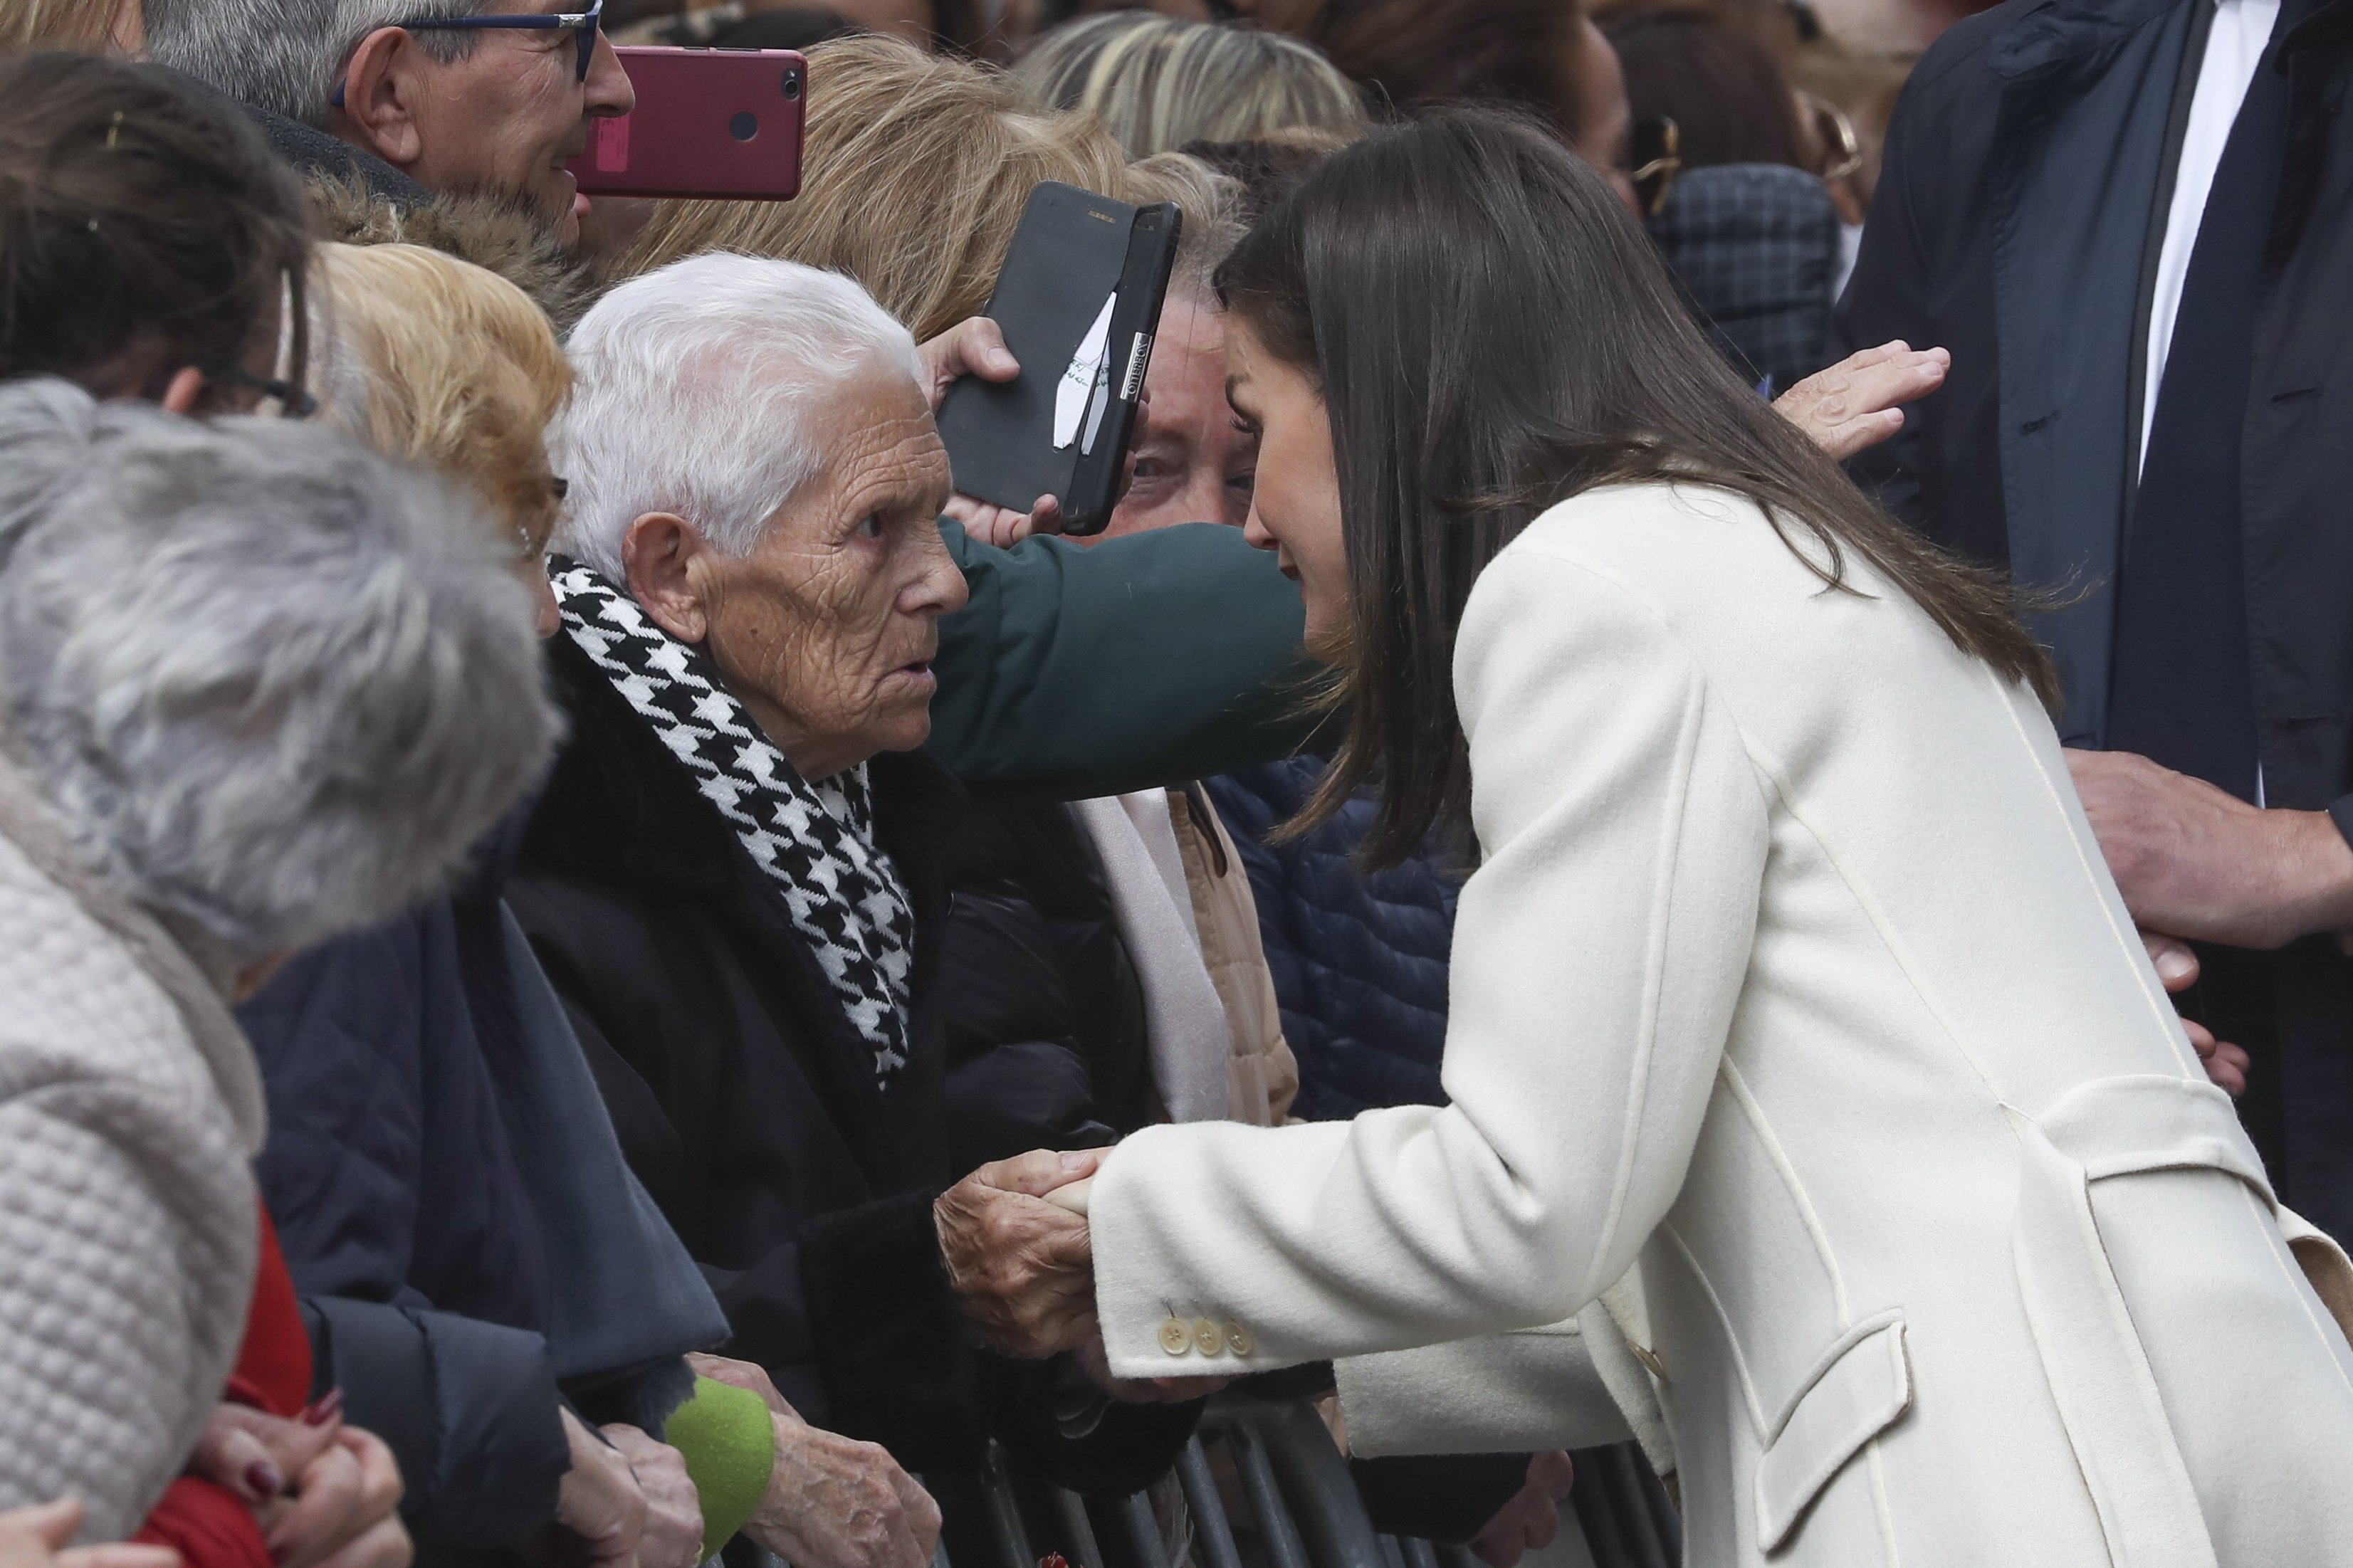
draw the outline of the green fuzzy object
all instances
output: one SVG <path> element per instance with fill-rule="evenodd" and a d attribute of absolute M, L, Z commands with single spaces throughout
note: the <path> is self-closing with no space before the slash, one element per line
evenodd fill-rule
<path fill-rule="evenodd" d="M 698 1375 L 693 1395 L 669 1416 L 664 1439 L 680 1451 L 698 1491 L 704 1525 L 702 1556 L 706 1563 L 749 1521 L 765 1493 L 775 1461 L 775 1435 L 768 1407 L 758 1394 Z"/>

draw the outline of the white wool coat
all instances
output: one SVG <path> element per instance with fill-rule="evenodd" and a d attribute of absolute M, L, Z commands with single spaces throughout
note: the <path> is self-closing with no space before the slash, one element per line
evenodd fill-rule
<path fill-rule="evenodd" d="M 0 761 L 0 1509 L 77 1494 L 90 1508 L 80 1540 L 117 1540 L 133 1531 L 185 1462 L 222 1389 L 242 1339 L 255 1265 L 259 1210 L 249 1163 L 263 1140 L 263 1098 L 256 1063 L 222 999 L 226 966 L 192 958 L 203 939 L 175 940 L 161 924 L 89 873 L 18 770 Z"/>
<path fill-rule="evenodd" d="M 1634 1428 L 1678 1474 L 1691 1564 L 1858 1568 L 2253 1568 L 2353 1563 L 2353 1349 L 2330 1308 L 2353 1310 L 2345 1255 L 2278 1206 L 2226 1097 L 2207 1083 L 2108 875 L 2045 714 L 1848 555 L 1852 592 L 1828 592 L 1751 504 L 1705 488 L 1630 485 L 1585 494 L 1544 514 L 1481 575 L 1461 626 L 1454 668 L 1482 861 L 1461 896 L 1443 1079 L 1452 1104 L 1378 1110 L 1335 1125 L 1150 1128 L 1109 1155 L 1091 1195 L 1101 1322 L 1118 1374 L 1226 1373 L 1337 1355 L 1348 1429 L 1361 1453 L 1567 1445 Z"/>

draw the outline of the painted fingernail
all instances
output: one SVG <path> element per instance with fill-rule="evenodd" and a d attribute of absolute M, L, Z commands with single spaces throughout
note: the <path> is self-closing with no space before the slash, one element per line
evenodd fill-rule
<path fill-rule="evenodd" d="M 244 1479 L 248 1489 L 264 1500 L 274 1499 L 284 1488 L 283 1479 L 277 1469 L 266 1461 L 256 1461 L 245 1472 Z"/>
<path fill-rule="evenodd" d="M 318 1426 L 326 1425 L 341 1413 L 343 1402 L 343 1393 L 339 1386 L 330 1390 L 301 1413 L 300 1419 L 305 1426 Z"/>

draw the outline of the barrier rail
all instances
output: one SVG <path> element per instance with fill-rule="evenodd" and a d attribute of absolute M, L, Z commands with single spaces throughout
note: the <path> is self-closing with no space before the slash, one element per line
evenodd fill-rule
<path fill-rule="evenodd" d="M 1310 1404 L 1226 1395 L 1213 1401 L 1174 1467 L 1189 1523 L 1191 1568 L 1482 1568 L 1466 1549 L 1376 1531 L 1345 1459 Z M 932 1568 L 1039 1568 L 1041 1538 L 1073 1568 L 1171 1568 L 1169 1544 L 1148 1493 L 1086 1498 L 1057 1487 L 1021 1483 L 993 1443 L 981 1477 L 993 1563 L 952 1564 L 944 1542 Z M 1634 1444 L 1577 1451 L 1576 1476 L 1563 1527 L 1580 1531 L 1595 1568 L 1676 1568 L 1682 1554 L 1679 1521 L 1669 1498 Z M 1241 1520 L 1233 1517 L 1213 1456 L 1222 1457 L 1241 1505 Z"/>

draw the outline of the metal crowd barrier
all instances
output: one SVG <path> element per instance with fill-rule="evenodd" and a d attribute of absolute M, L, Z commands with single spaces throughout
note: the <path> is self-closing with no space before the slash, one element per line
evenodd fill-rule
<path fill-rule="evenodd" d="M 1466 1548 L 1379 1533 L 1373 1527 L 1345 1460 L 1311 1405 L 1302 1401 L 1270 1402 L 1227 1394 L 1213 1401 L 1175 1468 L 1189 1520 L 1191 1568 L 1482 1568 Z M 1001 1450 L 992 1444 L 983 1479 L 992 1563 L 952 1564 L 944 1542 L 932 1568 L 1040 1568 L 1039 1541 L 1048 1538 L 1071 1568 L 1176 1568 L 1149 1493 L 1087 1498 L 1056 1487 L 1018 1484 Z M 1594 1568 L 1675 1568 L 1683 1557 L 1679 1521 L 1665 1491 L 1634 1444 L 1577 1451 L 1576 1478 L 1562 1525 L 1580 1530 Z M 1213 1454 L 1229 1466 L 1246 1510 L 1240 1521 L 1229 1513 Z"/>

